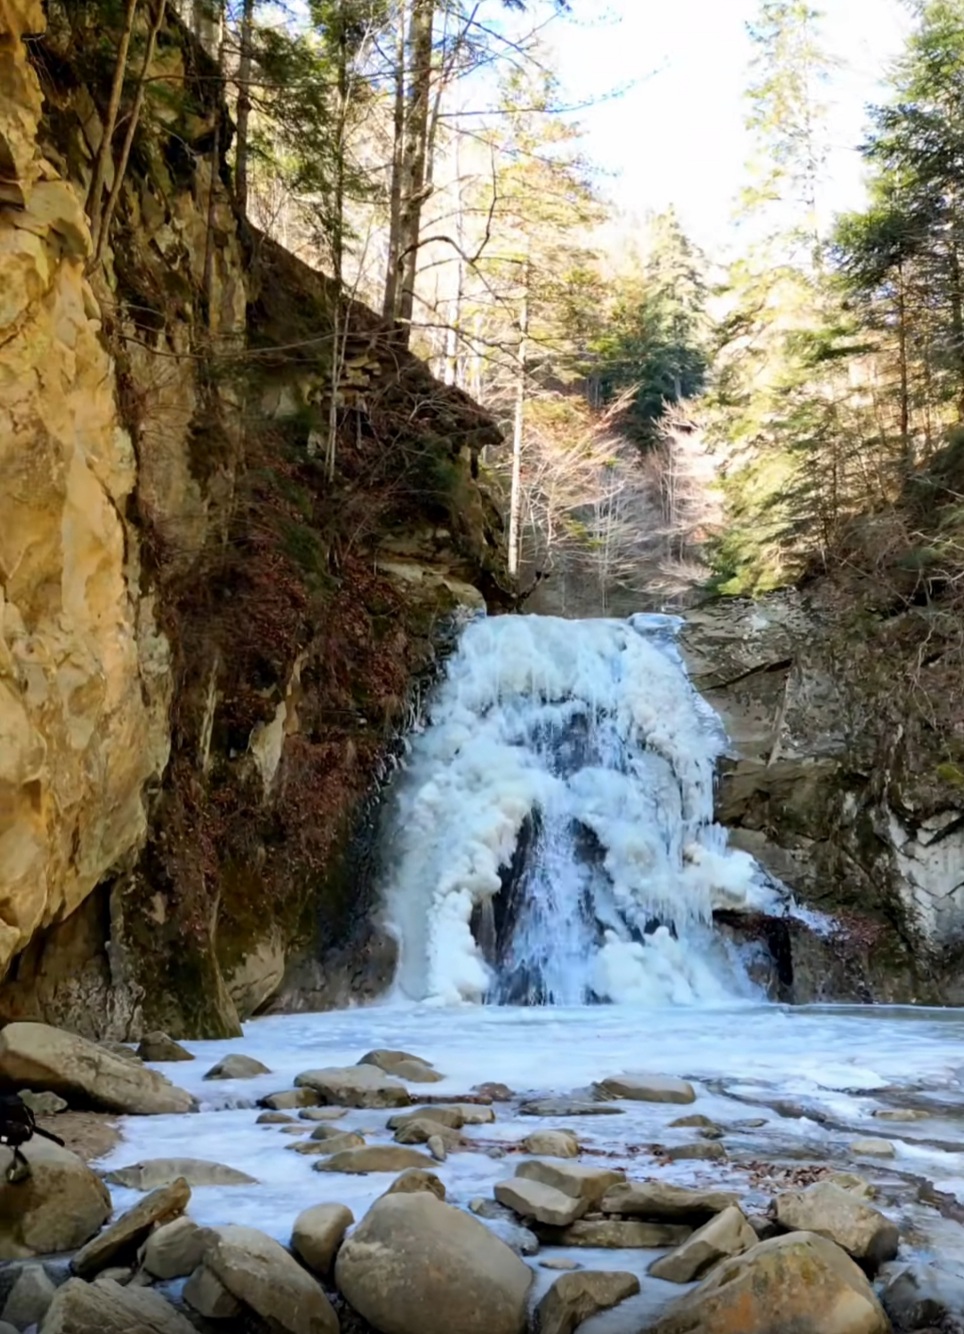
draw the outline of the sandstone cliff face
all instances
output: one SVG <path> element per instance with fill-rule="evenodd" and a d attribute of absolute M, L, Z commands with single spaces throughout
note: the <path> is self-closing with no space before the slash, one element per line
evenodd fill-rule
<path fill-rule="evenodd" d="M 357 838 L 359 815 L 412 699 L 412 685 L 431 671 L 447 616 L 497 587 L 501 558 L 495 515 L 469 473 L 472 453 L 500 436 L 466 396 L 440 387 L 369 312 L 352 307 L 347 383 L 340 387 L 339 485 L 327 486 L 316 446 L 332 384 L 323 353 L 335 295 L 330 286 L 235 217 L 222 156 L 230 132 L 207 60 L 173 16 L 156 58 L 171 96 L 153 106 L 136 143 L 104 263 L 85 276 L 92 246 L 84 210 L 108 92 L 89 57 L 91 17 L 84 6 L 48 4 L 49 32 L 39 0 L 0 0 L 0 1018 L 38 1017 L 96 1034 L 128 1037 L 149 1026 L 207 1035 L 236 1031 L 239 1018 L 266 1004 L 330 1003 L 388 976 L 392 951 L 367 921 Z"/>
<path fill-rule="evenodd" d="M 838 917 L 842 929 L 826 951 L 800 938 L 801 982 L 795 1000 L 843 998 L 959 1003 L 963 996 L 959 965 L 964 948 L 964 798 L 943 753 L 949 729 L 923 725 L 909 698 L 896 698 L 892 683 L 901 677 L 899 650 L 880 641 L 879 630 L 851 626 L 817 589 L 811 594 L 787 592 L 754 603 L 726 600 L 687 614 L 682 643 L 695 681 L 725 719 L 735 751 L 721 775 L 717 816 L 731 828 L 731 839 L 792 888 L 800 901 Z"/>

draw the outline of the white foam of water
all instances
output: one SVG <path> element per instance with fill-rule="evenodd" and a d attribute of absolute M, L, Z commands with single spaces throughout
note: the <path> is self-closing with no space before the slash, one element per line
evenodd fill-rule
<path fill-rule="evenodd" d="M 527 817 L 537 810 L 541 821 L 526 888 L 526 903 L 512 944 L 516 964 L 537 964 L 553 1001 L 575 1004 L 589 991 L 609 1000 L 698 1002 L 746 992 L 730 954 L 708 949 L 707 924 L 715 908 L 772 908 L 780 901 L 751 857 L 729 848 L 712 815 L 714 766 L 726 742 L 718 719 L 689 683 L 673 640 L 676 623 L 669 617 L 638 616 L 626 621 L 516 616 L 474 621 L 465 631 L 421 733 L 415 736 L 395 800 L 385 862 L 391 867 L 386 896 L 388 918 L 400 942 L 399 987 L 410 998 L 447 1003 L 482 1000 L 495 980 L 470 929 L 473 912 L 502 891 L 501 870 L 509 864 Z M 602 871 L 580 864 L 572 848 L 577 828 L 593 831 L 603 851 Z M 654 922 L 672 923 L 678 938 L 652 929 Z"/>

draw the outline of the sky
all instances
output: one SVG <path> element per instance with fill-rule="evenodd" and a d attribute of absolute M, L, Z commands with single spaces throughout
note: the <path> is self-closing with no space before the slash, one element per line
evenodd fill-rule
<path fill-rule="evenodd" d="M 733 238 L 734 201 L 741 187 L 750 146 L 742 124 L 750 45 L 745 28 L 758 9 L 756 0 L 571 0 L 571 17 L 553 22 L 545 34 L 555 54 L 563 85 L 577 103 L 602 98 L 577 116 L 586 128 L 586 153 L 607 172 L 603 187 L 630 218 L 674 204 L 687 231 L 708 252 L 719 255 Z M 840 64 L 828 89 L 833 147 L 821 210 L 828 215 L 862 204 L 862 168 L 857 150 L 866 124 L 866 104 L 881 99 L 880 77 L 901 49 L 910 20 L 900 0 L 823 0 L 825 45 Z"/>

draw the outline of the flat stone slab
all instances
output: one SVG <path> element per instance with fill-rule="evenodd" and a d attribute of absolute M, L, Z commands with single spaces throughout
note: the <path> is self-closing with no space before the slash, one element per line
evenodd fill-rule
<path fill-rule="evenodd" d="M 168 1185 L 180 1178 L 184 1179 L 190 1187 L 211 1186 L 227 1186 L 257 1184 L 256 1179 L 237 1169 L 212 1161 L 189 1158 L 151 1159 L 107 1172 L 104 1178 L 109 1184 L 145 1191 Z"/>
<path fill-rule="evenodd" d="M 430 1156 L 420 1153 L 413 1149 L 396 1146 L 372 1145 L 339 1152 L 313 1165 L 315 1172 L 342 1172 L 352 1174 L 364 1174 L 378 1172 L 399 1173 L 408 1168 L 430 1168 L 434 1161 Z"/>
<path fill-rule="evenodd" d="M 588 1219 L 582 1218 L 564 1229 L 547 1232 L 542 1226 L 537 1230 L 541 1241 L 552 1245 L 612 1249 L 655 1249 L 680 1245 L 693 1231 L 687 1226 L 678 1224 L 647 1222 L 631 1219 Z"/>
<path fill-rule="evenodd" d="M 573 1198 L 583 1200 L 589 1208 L 596 1206 L 608 1190 L 626 1179 L 622 1169 L 611 1169 L 559 1160 L 546 1161 L 539 1159 L 530 1159 L 519 1164 L 516 1170 L 516 1177 L 537 1181 L 554 1188 Z"/>
<path fill-rule="evenodd" d="M 642 1073 L 609 1077 L 592 1086 L 595 1095 L 601 1099 L 618 1099 L 675 1104 L 687 1104 L 695 1101 L 696 1095 L 693 1086 L 684 1080 L 669 1076 Z"/>
<path fill-rule="evenodd" d="M 524 1219 L 531 1219 L 548 1226 L 565 1227 L 577 1220 L 588 1210 L 587 1202 L 538 1181 L 516 1177 L 496 1183 L 494 1193 L 496 1200 Z"/>
<path fill-rule="evenodd" d="M 535 1334 L 573 1334 L 577 1327 L 597 1313 L 611 1308 L 641 1291 L 638 1276 L 627 1272 L 587 1271 L 563 1274 L 552 1286 L 539 1303 L 535 1313 Z"/>
<path fill-rule="evenodd" d="M 521 1115 L 537 1117 L 557 1117 L 615 1115 L 624 1113 L 625 1109 L 609 1105 L 605 1102 L 594 1102 L 582 1099 L 558 1098 L 553 1097 L 528 1101 L 520 1106 L 519 1111 Z"/>
<path fill-rule="evenodd" d="M 650 1265 L 648 1272 L 654 1277 L 680 1284 L 690 1283 L 702 1275 L 720 1260 L 743 1253 L 757 1244 L 758 1236 L 738 1206 L 731 1206 L 695 1232 L 670 1254 L 661 1257 Z"/>
<path fill-rule="evenodd" d="M 322 1102 L 338 1106 L 360 1108 L 380 1108 L 409 1106 L 412 1100 L 404 1085 L 384 1073 L 379 1067 L 367 1064 L 350 1067 L 332 1067 L 303 1071 L 294 1081 L 297 1087 L 310 1089 L 319 1095 Z"/>
<path fill-rule="evenodd" d="M 71 1271 L 80 1278 L 90 1278 L 109 1266 L 114 1260 L 133 1255 L 155 1226 L 169 1222 L 182 1215 L 190 1199 L 190 1187 L 182 1176 L 170 1184 L 152 1191 L 112 1224 L 106 1228 L 77 1252 L 71 1262 Z"/>
<path fill-rule="evenodd" d="M 628 1181 L 612 1186 L 602 1198 L 600 1208 L 605 1213 L 655 1220 L 702 1222 L 739 1202 L 739 1197 L 731 1192 L 683 1188 L 659 1181 Z"/>

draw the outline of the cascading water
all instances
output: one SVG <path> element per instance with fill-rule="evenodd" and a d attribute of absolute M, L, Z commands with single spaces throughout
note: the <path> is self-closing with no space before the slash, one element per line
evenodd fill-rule
<path fill-rule="evenodd" d="M 577 1005 L 586 1001 L 693 1002 L 746 994 L 750 986 L 741 967 L 711 924 L 714 908 L 775 911 L 782 898 L 750 856 L 727 847 L 725 832 L 713 823 L 713 776 L 726 740 L 719 720 L 690 684 L 674 640 L 680 621 L 666 616 L 636 615 L 627 621 L 518 616 L 476 620 L 466 628 L 420 731 L 415 736 L 386 818 L 385 864 L 393 869 L 385 893 L 387 917 L 401 947 L 397 986 L 418 1000 Z"/>

